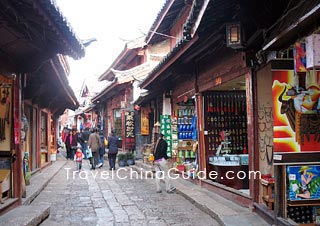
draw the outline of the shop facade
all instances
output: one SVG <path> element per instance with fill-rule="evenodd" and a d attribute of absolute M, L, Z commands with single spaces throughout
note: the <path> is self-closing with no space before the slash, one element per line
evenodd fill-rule
<path fill-rule="evenodd" d="M 308 43 L 308 39 L 313 41 L 317 34 L 311 34 L 291 44 L 286 44 L 290 53 L 287 58 L 279 58 L 271 60 L 257 72 L 258 106 L 258 126 L 259 140 L 258 145 L 260 156 L 260 169 L 266 177 L 261 180 L 261 189 L 260 194 L 261 200 L 276 216 L 274 220 L 279 224 L 285 219 L 289 219 L 301 225 L 308 223 L 315 225 L 316 218 L 319 218 L 319 199 L 318 194 L 319 190 L 317 173 L 319 169 L 319 158 L 320 142 L 318 138 L 320 114 L 319 100 L 320 76 L 318 66 L 306 58 L 315 58 L 314 54 L 320 49 L 313 43 Z M 269 186 L 272 191 L 272 197 L 265 192 Z M 268 211 L 264 209 L 265 214 Z"/>
<path fill-rule="evenodd" d="M 82 44 L 78 41 L 65 22 L 61 23 L 62 16 L 51 2 L 33 3 L 31 8 L 23 10 L 20 2 L 11 1 L 9 5 L 5 3 L 0 4 L 2 8 L 10 7 L 11 10 L 0 14 L 1 19 L 6 22 L 2 28 L 0 41 L 2 41 L 1 52 L 7 54 L 0 54 L 1 104 L 0 112 L 1 124 L 0 160 L 1 190 L 0 197 L 5 204 L 0 204 L 0 214 L 22 203 L 21 199 L 25 194 L 25 187 L 30 181 L 30 174 L 49 163 L 50 155 L 56 151 L 56 122 L 58 115 L 62 113 L 64 109 L 69 107 L 74 108 L 78 106 L 72 91 L 66 84 L 68 68 L 64 58 L 57 55 L 61 53 L 77 58 L 84 56 L 84 50 Z M 28 31 L 14 24 L 15 18 L 28 26 Z M 61 45 L 60 40 L 70 39 L 72 43 Z M 32 26 L 35 22 L 45 28 L 45 30 Z M 58 30 L 65 35 L 56 34 L 56 23 L 59 23 Z M 44 31 L 48 34 L 47 38 L 40 41 Z M 39 14 L 39 8 L 46 10 Z M 56 22 L 52 22 L 54 17 Z"/>

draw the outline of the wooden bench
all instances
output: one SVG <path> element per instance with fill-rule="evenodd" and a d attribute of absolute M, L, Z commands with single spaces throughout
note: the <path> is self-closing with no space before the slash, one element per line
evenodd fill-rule
<path fill-rule="evenodd" d="M 10 170 L 2 169 L 0 171 L 0 202 L 2 205 L 3 201 L 3 194 L 10 190 Z M 7 194 L 6 196 L 8 196 Z"/>

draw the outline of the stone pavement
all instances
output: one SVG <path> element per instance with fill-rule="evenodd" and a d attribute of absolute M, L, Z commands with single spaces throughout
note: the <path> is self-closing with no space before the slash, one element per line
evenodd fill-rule
<path fill-rule="evenodd" d="M 141 171 L 144 166 L 138 161 L 136 166 L 132 167 L 133 171 L 145 179 L 129 179 L 131 167 L 120 168 L 117 175 L 113 173 L 114 179 L 105 176 L 110 173 L 108 166 L 90 172 L 88 162 L 84 162 L 84 169 L 82 173 L 75 173 L 73 179 L 74 162 L 65 160 L 56 162 L 38 174 L 32 177 L 30 186 L 27 186 L 27 198 L 22 201 L 26 204 L 32 203 L 28 206 L 21 206 L 0 217 L 0 225 L 38 225 L 44 218 L 49 217 L 40 225 L 44 226 L 53 225 L 118 225 L 191 225 L 214 225 L 236 226 L 246 225 L 262 226 L 267 225 L 261 218 L 247 208 L 238 205 L 210 191 L 183 179 L 173 181 L 177 189 L 177 194 L 155 193 L 155 183 L 153 179 L 144 177 Z M 16 219 L 15 223 L 3 220 L 5 219 Z M 124 180 L 117 177 L 128 177 Z"/>
<path fill-rule="evenodd" d="M 0 226 L 4 225 L 7 226 L 34 226 L 38 225 L 45 219 L 49 216 L 50 210 L 50 205 L 45 203 L 41 205 L 33 206 L 32 207 L 28 206 L 40 193 L 47 185 L 51 180 L 61 169 L 66 163 L 66 161 L 57 161 L 52 164 L 31 177 L 30 181 L 30 185 L 26 186 L 26 197 L 21 200 L 23 205 L 16 208 L 1 216 L 0 219 Z"/>
<path fill-rule="evenodd" d="M 41 226 L 56 225 L 99 225 L 103 226 L 114 225 L 135 225 L 139 226 L 148 225 L 163 226 L 167 225 L 184 226 L 204 225 L 213 226 L 217 226 L 220 224 L 209 215 L 198 208 L 179 194 L 155 193 L 155 181 L 150 178 L 141 179 L 137 172 L 128 167 L 122 168 L 114 173 L 112 178 L 112 171 L 109 171 L 107 166 L 95 171 L 90 171 L 87 161 L 85 161 L 84 170 L 80 173 L 73 173 L 74 167 L 74 162 L 68 161 L 66 165 L 60 170 L 47 186 L 30 205 L 31 208 L 35 206 L 49 204 L 51 208 L 49 218 L 42 223 Z M 133 178 L 129 179 L 132 172 Z"/>
<path fill-rule="evenodd" d="M 239 205 L 220 196 L 212 191 L 202 187 L 182 178 L 177 179 L 173 180 L 174 185 L 177 189 L 177 192 L 193 203 L 205 212 L 209 214 L 217 220 L 221 225 L 226 226 L 265 226 L 270 225 L 263 220 L 260 216 L 253 212 L 248 208 Z M 136 166 L 137 170 L 150 171 L 152 166 L 142 163 L 141 161 L 136 161 Z"/>

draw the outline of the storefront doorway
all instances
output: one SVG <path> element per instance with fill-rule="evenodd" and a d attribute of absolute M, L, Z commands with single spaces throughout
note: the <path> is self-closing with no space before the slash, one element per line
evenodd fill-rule
<path fill-rule="evenodd" d="M 219 183 L 240 191 L 249 195 L 249 176 L 248 178 L 249 168 L 248 139 L 247 124 L 247 107 L 246 86 L 245 77 L 241 76 L 212 89 L 208 90 L 203 93 L 203 118 L 205 146 L 206 166 L 208 174 L 213 171 L 217 173 L 217 177 L 213 179 L 208 175 L 208 177 L 215 182 Z"/>

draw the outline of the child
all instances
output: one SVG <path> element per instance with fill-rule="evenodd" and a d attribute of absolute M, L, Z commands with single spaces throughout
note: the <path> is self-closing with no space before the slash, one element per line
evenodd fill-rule
<path fill-rule="evenodd" d="M 82 161 L 84 157 L 84 156 L 80 147 L 79 146 L 76 150 L 76 152 L 74 156 L 74 160 L 76 164 L 77 168 L 77 171 L 80 172 L 82 167 Z"/>

